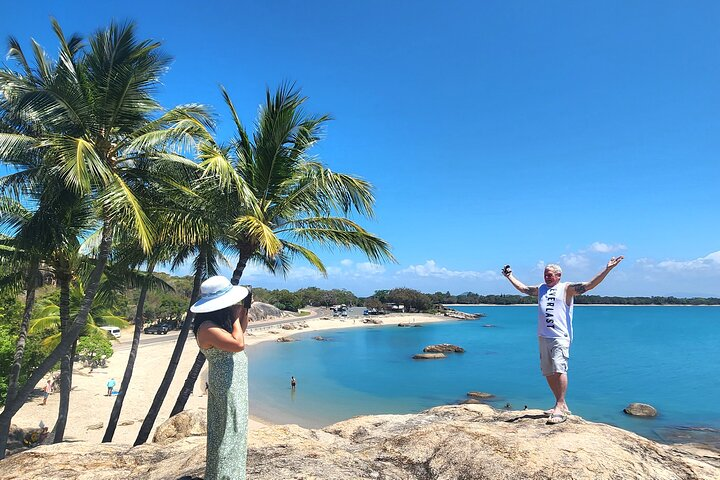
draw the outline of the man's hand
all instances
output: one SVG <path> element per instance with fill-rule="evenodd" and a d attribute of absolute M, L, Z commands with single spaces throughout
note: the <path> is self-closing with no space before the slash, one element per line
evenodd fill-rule
<path fill-rule="evenodd" d="M 590 282 L 571 283 L 568 288 L 566 302 L 569 304 L 571 297 L 583 294 L 599 285 L 612 269 L 620 263 L 624 258 L 624 256 L 612 257 L 607 264 L 606 268 L 595 276 Z"/>
<path fill-rule="evenodd" d="M 611 269 L 618 265 L 624 258 L 624 256 L 619 256 L 617 257 L 612 257 L 609 261 L 606 268 Z"/>
<path fill-rule="evenodd" d="M 510 265 L 505 265 L 501 272 L 505 277 L 509 277 L 512 273 L 512 269 L 511 269 Z"/>

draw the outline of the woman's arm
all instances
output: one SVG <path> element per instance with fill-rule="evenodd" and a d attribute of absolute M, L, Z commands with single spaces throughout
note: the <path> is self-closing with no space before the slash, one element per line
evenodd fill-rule
<path fill-rule="evenodd" d="M 238 352 L 244 350 L 244 336 L 240 328 L 239 321 L 236 320 L 233 325 L 233 332 L 232 334 L 211 322 L 204 322 L 198 330 L 197 337 L 198 344 L 203 348 L 213 347 L 224 351 L 233 352 Z M 240 333 L 236 337 L 236 328 Z"/>

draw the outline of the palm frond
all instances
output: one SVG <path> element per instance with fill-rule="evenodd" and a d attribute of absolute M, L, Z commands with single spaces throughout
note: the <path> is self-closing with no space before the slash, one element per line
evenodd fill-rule
<path fill-rule="evenodd" d="M 280 240 L 276 235 L 272 228 L 260 219 L 254 216 L 246 215 L 236 219 L 232 227 L 233 231 L 236 235 L 244 236 L 252 241 L 252 243 L 257 244 L 269 256 L 275 256 L 282 250 L 282 244 Z"/>

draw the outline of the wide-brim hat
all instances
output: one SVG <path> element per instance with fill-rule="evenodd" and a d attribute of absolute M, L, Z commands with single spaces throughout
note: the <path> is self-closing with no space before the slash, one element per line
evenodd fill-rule
<path fill-rule="evenodd" d="M 249 290 L 245 287 L 237 285 L 231 285 L 230 281 L 224 276 L 213 276 L 203 282 L 200 289 L 201 297 L 196 303 L 191 306 L 190 311 L 194 313 L 206 313 L 223 309 L 240 302 L 249 294 Z"/>

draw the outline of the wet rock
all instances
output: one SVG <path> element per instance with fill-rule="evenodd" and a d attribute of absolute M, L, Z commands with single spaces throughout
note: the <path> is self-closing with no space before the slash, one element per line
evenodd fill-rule
<path fill-rule="evenodd" d="M 420 353 L 422 354 L 417 354 L 413 355 L 412 359 L 439 359 L 446 358 L 446 355 L 442 353 Z"/>
<path fill-rule="evenodd" d="M 472 398 L 481 399 L 487 399 L 492 398 L 496 395 L 490 393 L 474 391 L 472 391 L 467 393 L 467 396 Z"/>
<path fill-rule="evenodd" d="M 461 347 L 446 343 L 431 345 L 424 348 L 422 352 L 431 353 L 463 353 L 466 351 Z"/>
<path fill-rule="evenodd" d="M 648 404 L 640 403 L 630 403 L 623 411 L 627 414 L 634 416 L 649 417 L 653 417 L 657 416 L 657 410 L 652 406 Z"/>

